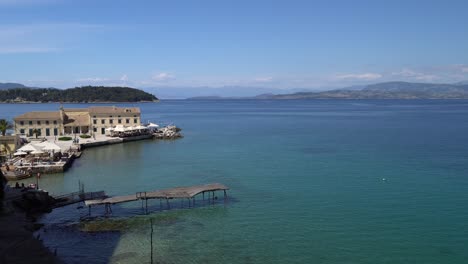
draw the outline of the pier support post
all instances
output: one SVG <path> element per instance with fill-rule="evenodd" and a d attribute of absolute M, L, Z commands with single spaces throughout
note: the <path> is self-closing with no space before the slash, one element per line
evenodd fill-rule
<path fill-rule="evenodd" d="M 91 216 L 91 206 L 90 205 L 88 206 L 89 212 L 89 216 Z"/>
<path fill-rule="evenodd" d="M 148 200 L 146 197 L 145 201 L 146 207 L 146 214 L 148 214 Z"/>
<path fill-rule="evenodd" d="M 228 198 L 227 197 L 227 194 L 225 189 L 224 191 L 224 199 Z"/>
<path fill-rule="evenodd" d="M 203 200 L 205 200 L 204 193 L 206 192 L 202 192 Z"/>
<path fill-rule="evenodd" d="M 168 209 L 170 209 L 169 199 L 167 198 L 166 197 L 166 201 Z"/>

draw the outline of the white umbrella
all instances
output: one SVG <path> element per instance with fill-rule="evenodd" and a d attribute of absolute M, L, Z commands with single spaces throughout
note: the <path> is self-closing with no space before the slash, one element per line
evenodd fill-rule
<path fill-rule="evenodd" d="M 135 127 L 131 126 L 130 127 L 126 127 L 125 130 L 126 131 L 131 131 L 135 130 Z"/>
<path fill-rule="evenodd" d="M 121 125 L 119 125 L 115 127 L 114 131 L 117 132 L 124 132 L 125 130 L 125 128 Z"/>
<path fill-rule="evenodd" d="M 29 144 L 28 144 L 24 146 L 17 150 L 20 151 L 29 152 L 37 150 L 31 143 Z"/>
<path fill-rule="evenodd" d="M 140 125 L 138 126 L 136 126 L 135 129 L 141 129 L 139 130 L 144 129 L 149 129 L 147 127 Z"/>
<path fill-rule="evenodd" d="M 27 155 L 28 153 L 22 151 L 18 151 L 13 154 L 15 156 Z"/>
<path fill-rule="evenodd" d="M 114 131 L 115 129 L 111 127 L 110 128 L 106 128 L 105 131 Z"/>
<path fill-rule="evenodd" d="M 158 128 L 159 126 L 159 125 L 152 123 L 151 123 L 147 126 L 150 128 Z"/>
<path fill-rule="evenodd" d="M 30 153 L 32 154 L 43 154 L 46 153 L 40 150 L 35 150 Z"/>
<path fill-rule="evenodd" d="M 60 151 L 62 150 L 59 146 L 55 144 L 50 142 L 45 142 L 47 143 L 43 144 L 44 148 L 43 146 L 42 150 L 47 151 Z"/>

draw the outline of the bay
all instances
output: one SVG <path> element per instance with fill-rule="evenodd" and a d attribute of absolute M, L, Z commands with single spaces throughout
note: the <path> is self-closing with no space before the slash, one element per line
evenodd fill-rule
<path fill-rule="evenodd" d="M 40 186 L 55 194 L 77 191 L 79 181 L 84 183 L 87 191 L 104 190 L 111 195 L 131 194 L 135 192 L 215 182 L 226 184 L 231 188 L 227 202 L 223 202 L 221 193 L 215 205 L 199 203 L 195 208 L 180 208 L 180 203 L 174 202 L 172 210 L 160 210 L 158 201 L 150 201 L 151 215 L 143 215 L 139 202 L 113 206 L 113 218 L 102 217 L 105 208 L 93 208 L 92 218 L 86 218 L 87 208 L 78 209 L 76 205 L 58 209 L 39 220 L 46 225 L 40 234 L 46 246 L 57 250 L 59 256 L 69 263 L 148 263 L 150 259 L 149 218 L 154 220 L 154 258 L 159 263 L 464 263 L 468 257 L 468 138 L 468 101 L 358 100 L 222 100 L 216 101 L 164 100 L 159 103 L 122 104 L 128 106 L 140 106 L 144 121 L 174 123 L 183 129 L 184 138 L 172 141 L 151 140 L 87 149 L 67 173 L 42 176 Z M 27 111 L 58 110 L 59 104 L 1 104 L 1 118 L 11 118 Z M 68 104 L 64 107 L 88 107 L 88 104 Z"/>

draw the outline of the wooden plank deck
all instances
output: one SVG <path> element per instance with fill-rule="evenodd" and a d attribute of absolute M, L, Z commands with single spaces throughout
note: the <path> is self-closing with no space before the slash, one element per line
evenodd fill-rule
<path fill-rule="evenodd" d="M 104 191 L 100 191 L 96 192 L 91 192 L 83 193 L 77 192 L 64 195 L 60 196 L 58 196 L 52 197 L 58 201 L 54 204 L 53 208 L 63 207 L 64 206 L 88 200 L 95 199 L 102 199 L 107 197 L 107 196 Z"/>
<path fill-rule="evenodd" d="M 184 187 L 178 187 L 169 189 L 153 191 L 149 192 L 140 192 L 134 195 L 118 196 L 101 199 L 89 200 L 85 201 L 85 205 L 88 206 L 97 205 L 114 204 L 139 200 L 156 199 L 188 199 L 192 198 L 201 193 L 208 192 L 221 191 L 225 191 L 230 189 L 226 186 L 219 183 L 213 183 L 204 185 Z"/>

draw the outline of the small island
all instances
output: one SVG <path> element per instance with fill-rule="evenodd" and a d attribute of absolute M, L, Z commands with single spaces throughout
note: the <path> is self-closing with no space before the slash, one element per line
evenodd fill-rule
<path fill-rule="evenodd" d="M 96 103 L 119 102 L 153 102 L 158 101 L 158 98 L 152 94 L 143 91 L 138 89 L 127 87 L 86 86 L 78 87 L 66 89 L 48 88 L 33 88 L 23 87 L 0 90 L 0 103 L 44 103 L 53 102 L 76 103 Z"/>

